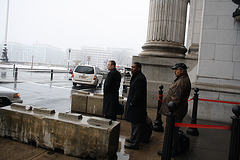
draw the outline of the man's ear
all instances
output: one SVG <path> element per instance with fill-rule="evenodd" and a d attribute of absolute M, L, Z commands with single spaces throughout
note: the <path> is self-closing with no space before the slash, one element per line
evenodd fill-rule
<path fill-rule="evenodd" d="M 184 73 L 184 69 L 181 69 L 181 74 Z"/>

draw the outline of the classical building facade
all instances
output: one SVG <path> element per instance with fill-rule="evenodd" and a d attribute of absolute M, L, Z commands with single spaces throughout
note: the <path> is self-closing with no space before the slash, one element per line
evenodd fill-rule
<path fill-rule="evenodd" d="M 182 62 L 189 66 L 188 72 L 192 83 L 192 88 L 196 87 L 200 89 L 199 94 L 199 98 L 220 101 L 240 102 L 240 24 L 231 16 L 238 6 L 230 0 L 150 0 L 150 6 L 148 24 L 147 40 L 143 47 L 143 51 L 137 56 L 133 56 L 133 61 L 140 61 L 143 65 L 143 69 L 148 81 L 148 107 L 157 107 L 158 85 L 164 85 L 164 93 L 166 93 L 174 78 L 174 74 L 171 68 L 175 63 Z M 232 110 L 233 104 L 199 101 L 198 110 L 198 118 L 203 119 L 226 122 L 231 122 L 230 116 L 233 115 Z M 189 16 L 186 48 L 184 45 L 184 38 L 186 25 L 187 9 L 189 3 Z M 192 101 L 190 101 L 188 114 L 191 115 L 192 111 Z M 191 96 L 195 93 L 192 91 Z"/>
<path fill-rule="evenodd" d="M 102 69 L 107 69 L 107 62 L 110 60 L 115 60 L 117 64 L 118 65 L 131 66 L 132 57 L 133 55 L 137 55 L 137 51 L 133 50 L 134 49 L 122 48 L 104 48 L 98 47 L 82 46 L 81 49 L 71 49 L 70 55 L 70 57 L 68 52 L 66 49 L 66 62 L 69 56 L 71 66 L 76 66 L 77 64 L 88 65 L 86 64 L 97 66 Z"/>
<path fill-rule="evenodd" d="M 52 64 L 57 65 L 64 64 L 65 54 L 63 50 L 57 47 L 52 46 L 44 44 L 36 44 L 30 45 L 14 42 L 8 42 L 8 57 L 9 61 L 16 62 L 27 62 L 31 63 L 31 62 L 35 63 Z M 1 46 L 3 44 L 0 44 L 0 48 Z"/>

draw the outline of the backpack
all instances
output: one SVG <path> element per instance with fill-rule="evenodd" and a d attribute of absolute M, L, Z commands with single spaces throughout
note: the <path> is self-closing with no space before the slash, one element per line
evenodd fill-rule
<path fill-rule="evenodd" d="M 183 131 L 179 130 L 178 135 L 178 140 L 177 153 L 180 154 L 188 152 L 190 147 L 190 142 L 189 138 Z"/>

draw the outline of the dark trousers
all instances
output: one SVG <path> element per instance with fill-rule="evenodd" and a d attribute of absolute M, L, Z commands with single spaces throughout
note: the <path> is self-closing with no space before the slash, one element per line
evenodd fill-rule
<path fill-rule="evenodd" d="M 139 146 L 140 140 L 141 142 L 142 131 L 143 123 L 131 123 L 132 132 L 131 135 L 130 140 L 132 145 L 134 145 Z"/>
<path fill-rule="evenodd" d="M 114 115 L 116 116 L 111 116 L 105 115 L 106 120 L 107 119 L 110 119 L 116 121 L 116 117 L 118 116 Z"/>
<path fill-rule="evenodd" d="M 179 140 L 179 136 L 178 135 L 180 134 L 178 134 L 180 127 L 174 127 L 173 134 L 173 139 L 172 144 L 171 155 L 175 155 L 177 151 L 178 144 Z M 176 118 L 175 123 L 182 123 L 183 120 L 181 119 L 177 119 Z"/>

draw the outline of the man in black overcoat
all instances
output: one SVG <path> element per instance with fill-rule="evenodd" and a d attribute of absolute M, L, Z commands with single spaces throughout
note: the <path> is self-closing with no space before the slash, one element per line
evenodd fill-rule
<path fill-rule="evenodd" d="M 107 76 L 104 83 L 104 92 L 103 105 L 103 109 L 102 111 L 104 116 L 108 119 L 116 120 L 118 105 L 119 107 L 119 90 L 121 79 L 121 75 L 116 69 L 116 62 L 112 60 L 113 61 L 109 61 L 108 64 L 107 69 L 110 71 Z"/>
<path fill-rule="evenodd" d="M 127 100 L 125 116 L 126 121 L 131 122 L 131 126 L 132 130 L 130 139 L 124 140 L 130 144 L 125 144 L 125 148 L 132 149 L 139 149 L 139 144 L 141 139 L 142 129 L 144 123 L 146 119 L 147 111 L 146 112 L 147 100 L 147 83 L 145 75 L 142 73 L 141 68 L 141 64 L 138 62 L 134 62 L 131 69 L 132 77 L 131 77 L 129 94 Z"/>

